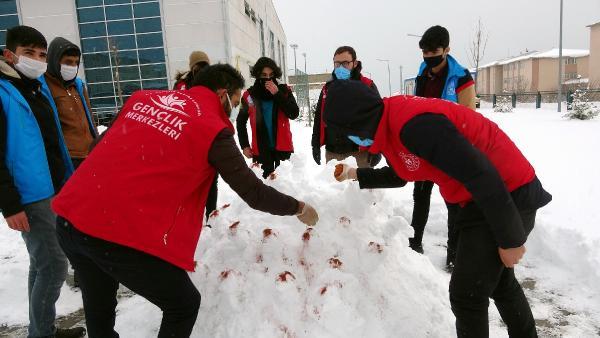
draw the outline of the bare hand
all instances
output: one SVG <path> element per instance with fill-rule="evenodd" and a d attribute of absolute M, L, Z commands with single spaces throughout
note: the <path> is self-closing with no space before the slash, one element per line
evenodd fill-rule
<path fill-rule="evenodd" d="M 335 165 L 334 177 L 337 181 L 341 182 L 345 180 L 350 179 L 356 180 L 357 178 L 356 168 L 351 167 L 346 164 L 342 163 Z"/>
<path fill-rule="evenodd" d="M 525 246 L 521 246 L 517 248 L 502 249 L 504 248 L 498 248 L 500 258 L 504 265 L 508 268 L 513 268 L 521 260 L 524 255 L 526 251 Z"/>
<path fill-rule="evenodd" d="M 277 86 L 278 85 L 275 85 L 273 81 L 267 81 L 265 84 L 266 89 L 273 95 L 275 95 L 279 90 Z"/>
<path fill-rule="evenodd" d="M 243 150 L 243 154 L 246 158 L 250 159 L 254 156 L 253 155 L 252 151 L 250 147 L 245 147 Z"/>
<path fill-rule="evenodd" d="M 8 226 L 12 229 L 17 231 L 28 232 L 30 231 L 30 227 L 26 213 L 23 211 L 19 213 L 9 217 L 5 219 L 8 224 Z"/>

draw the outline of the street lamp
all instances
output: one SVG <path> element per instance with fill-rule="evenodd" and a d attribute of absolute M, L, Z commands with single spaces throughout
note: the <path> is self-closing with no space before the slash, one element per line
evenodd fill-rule
<path fill-rule="evenodd" d="M 560 0 L 560 17 L 559 40 L 559 56 L 558 61 L 559 65 L 558 70 L 558 94 L 557 98 L 558 104 L 558 112 L 561 112 L 562 108 L 562 76 L 563 72 L 562 51 L 562 40 L 563 18 L 563 0 Z"/>
<path fill-rule="evenodd" d="M 387 63 L 388 75 L 388 82 L 389 92 L 389 96 L 391 96 L 391 77 L 390 66 L 389 64 L 390 60 L 386 59 L 377 59 L 377 61 L 385 62 Z"/>
<path fill-rule="evenodd" d="M 290 46 L 294 51 L 294 75 L 297 75 L 297 71 L 296 54 L 296 50 L 298 47 L 298 45 L 296 44 L 291 44 Z"/>
<path fill-rule="evenodd" d="M 399 90 L 401 95 L 406 94 L 403 91 L 403 67 L 401 64 L 399 67 L 400 79 Z"/>

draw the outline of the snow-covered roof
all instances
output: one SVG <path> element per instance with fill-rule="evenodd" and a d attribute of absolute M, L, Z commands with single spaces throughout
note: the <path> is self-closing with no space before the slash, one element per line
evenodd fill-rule
<path fill-rule="evenodd" d="M 600 20 L 599 22 L 594 23 L 587 26 L 588 27 L 592 27 L 600 24 Z"/>
<path fill-rule="evenodd" d="M 589 83 L 589 78 L 583 78 L 579 79 L 571 79 L 563 82 L 563 84 L 569 85 L 572 84 Z"/>
<path fill-rule="evenodd" d="M 562 54 L 563 57 L 581 57 L 588 56 L 589 54 L 589 50 L 579 49 L 563 49 Z M 555 48 L 548 51 L 539 53 L 533 55 L 533 58 L 558 58 L 559 56 L 559 48 Z"/>
<path fill-rule="evenodd" d="M 500 65 L 504 65 L 519 61 L 531 59 L 550 58 L 559 58 L 559 48 L 555 48 L 550 50 L 542 52 L 534 51 L 530 52 L 514 57 L 499 60 L 491 62 L 485 65 L 480 67 L 480 69 Z M 579 49 L 564 49 L 563 47 L 562 54 L 563 57 L 583 57 L 589 55 L 589 50 Z"/>

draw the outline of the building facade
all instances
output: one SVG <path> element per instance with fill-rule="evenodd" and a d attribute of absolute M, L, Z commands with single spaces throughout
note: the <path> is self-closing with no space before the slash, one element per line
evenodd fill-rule
<path fill-rule="evenodd" d="M 531 92 L 558 91 L 558 48 L 543 52 L 530 52 L 514 57 L 486 64 L 479 69 L 479 92 L 483 94 L 500 94 L 504 92 Z M 587 83 L 590 75 L 589 58 L 590 52 L 586 50 L 563 49 L 563 77 L 562 82 L 563 86 L 576 83 Z"/>
<path fill-rule="evenodd" d="M 136 90 L 172 88 L 176 72 L 188 70 L 188 55 L 195 50 L 204 50 L 209 56 L 212 63 L 231 63 L 249 80 L 250 66 L 261 56 L 270 56 L 286 70 L 286 36 L 271 0 L 54 0 L 50 1 L 34 0 L 0 0 L 0 47 L 4 48 L 6 29 L 19 24 L 35 27 L 50 41 L 55 37 L 61 36 L 80 46 L 84 55 L 79 73 L 88 83 L 93 110 L 113 112 Z"/>

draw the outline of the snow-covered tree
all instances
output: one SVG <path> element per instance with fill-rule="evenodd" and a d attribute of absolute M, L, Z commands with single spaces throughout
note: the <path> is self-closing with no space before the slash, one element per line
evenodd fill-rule
<path fill-rule="evenodd" d="M 513 112 L 512 100 L 510 96 L 499 96 L 496 101 L 496 105 L 494 108 L 494 112 L 509 113 Z"/>
<path fill-rule="evenodd" d="M 587 91 L 585 90 L 577 89 L 572 95 L 573 100 L 568 107 L 568 113 L 563 116 L 570 119 L 574 119 L 585 120 L 592 119 L 600 114 L 600 108 L 589 102 L 589 98 L 587 96 Z"/>

